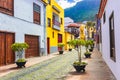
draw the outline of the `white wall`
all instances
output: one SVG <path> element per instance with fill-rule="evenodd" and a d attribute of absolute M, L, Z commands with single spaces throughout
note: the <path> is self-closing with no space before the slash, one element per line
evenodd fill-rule
<path fill-rule="evenodd" d="M 66 17 L 64 19 L 64 26 L 68 26 L 69 24 L 74 22 L 71 18 L 67 17 Z"/>
<path fill-rule="evenodd" d="M 15 42 L 23 42 L 25 41 L 24 36 L 25 38 L 25 34 L 36 35 L 40 37 L 40 47 L 42 48 L 46 47 L 45 46 L 44 42 L 46 41 L 45 38 L 45 25 L 44 23 L 45 19 L 44 21 L 45 13 L 45 9 L 44 5 L 39 1 L 41 0 L 37 1 L 39 0 L 14 0 L 14 16 L 10 16 L 2 13 L 0 13 L 0 31 L 4 31 L 13 32 L 15 33 Z M 41 6 L 41 25 L 34 24 L 33 21 L 33 2 L 36 3 Z"/>
<path fill-rule="evenodd" d="M 114 0 L 116 1 L 112 0 L 108 0 L 105 10 L 106 14 L 106 21 L 104 25 L 103 21 L 103 17 L 101 18 L 102 32 L 102 54 L 104 59 L 110 68 L 117 79 L 118 80 L 120 79 L 120 70 L 119 72 L 120 64 L 120 36 L 119 38 L 120 32 L 120 0 Z M 109 40 L 110 42 L 109 37 L 109 18 L 113 11 L 114 11 L 114 23 L 115 37 L 115 46 L 116 58 L 116 62 L 113 61 L 110 57 L 110 47 L 108 46 L 110 46 L 109 42 L 110 44 Z"/>

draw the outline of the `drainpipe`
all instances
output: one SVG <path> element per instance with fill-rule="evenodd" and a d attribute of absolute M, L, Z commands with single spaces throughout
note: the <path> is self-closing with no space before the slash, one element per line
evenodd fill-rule
<path fill-rule="evenodd" d="M 44 41 L 45 39 L 44 44 L 44 55 L 47 55 L 47 44 L 46 40 L 47 42 L 46 38 L 47 40 L 46 29 L 46 5 L 44 5 L 44 15 L 45 13 L 44 20 Z"/>

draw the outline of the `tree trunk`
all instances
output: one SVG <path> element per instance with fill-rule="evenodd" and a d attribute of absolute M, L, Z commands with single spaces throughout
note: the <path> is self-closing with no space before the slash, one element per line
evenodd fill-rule
<path fill-rule="evenodd" d="M 81 65 L 81 46 L 78 46 L 78 58 Z"/>

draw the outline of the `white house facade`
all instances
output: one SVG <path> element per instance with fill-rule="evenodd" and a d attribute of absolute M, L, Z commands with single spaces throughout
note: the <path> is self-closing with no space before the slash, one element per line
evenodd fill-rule
<path fill-rule="evenodd" d="M 45 48 L 46 43 L 45 24 L 45 13 L 46 7 L 44 3 L 40 0 L 4 0 L 0 0 L 0 55 L 0 66 L 13 63 L 17 58 L 17 54 L 15 55 L 11 49 L 11 44 L 13 44 L 15 42 L 24 42 L 28 43 L 30 47 L 25 52 L 24 57 L 28 58 L 30 57 L 34 57 L 44 55 L 41 53 L 45 53 L 46 51 L 46 46 Z"/>
<path fill-rule="evenodd" d="M 64 25 L 65 31 L 70 32 L 71 32 L 71 28 L 68 28 L 68 25 L 71 25 L 69 24 L 74 23 L 74 20 L 69 17 L 65 17 L 64 20 Z"/>
<path fill-rule="evenodd" d="M 101 22 L 101 26 L 102 38 L 102 55 L 105 61 L 115 76 L 117 80 L 119 80 L 120 78 L 120 70 L 119 72 L 120 66 L 120 36 L 119 38 L 120 32 L 120 0 L 101 0 L 101 3 L 99 11 L 98 18 L 100 18 Z"/>

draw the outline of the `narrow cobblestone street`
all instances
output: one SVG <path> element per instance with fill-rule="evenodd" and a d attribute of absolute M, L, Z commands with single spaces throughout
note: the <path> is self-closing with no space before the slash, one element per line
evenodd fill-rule
<path fill-rule="evenodd" d="M 83 56 L 83 60 L 87 62 L 88 62 L 88 64 L 86 68 L 86 72 L 84 73 L 77 73 L 73 67 L 72 64 L 76 59 L 77 61 L 77 55 L 76 51 L 69 52 L 65 52 L 65 54 L 57 56 L 45 61 L 41 62 L 40 63 L 30 67 L 22 69 L 16 72 L 14 72 L 0 78 L 0 80 L 116 80 L 115 78 L 106 64 L 102 58 L 100 53 L 95 49 L 92 54 L 92 57 L 89 59 L 85 59 Z M 53 55 L 57 55 L 59 54 L 55 54 Z"/>
<path fill-rule="evenodd" d="M 18 72 L 14 72 L 2 77 L 1 79 L 0 77 L 0 80 L 56 80 L 61 79 L 59 80 L 64 80 L 64 79 L 66 75 L 72 68 L 72 63 L 77 59 L 77 55 L 75 51 L 67 53 L 66 53 L 62 55 L 60 55 L 51 59 L 50 59 L 46 61 L 44 61 L 31 67 L 27 68 L 25 68 L 21 70 Z M 59 54 L 54 54 L 57 55 Z"/>

